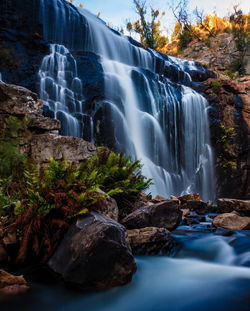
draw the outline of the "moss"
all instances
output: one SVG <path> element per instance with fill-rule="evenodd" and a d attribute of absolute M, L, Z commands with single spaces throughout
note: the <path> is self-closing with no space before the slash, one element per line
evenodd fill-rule
<path fill-rule="evenodd" d="M 218 94 L 222 86 L 220 81 L 216 80 L 214 80 L 211 82 L 211 86 L 214 93 Z"/>
<path fill-rule="evenodd" d="M 230 172 L 232 170 L 238 169 L 237 168 L 237 162 L 235 161 L 231 161 L 224 159 L 223 158 L 220 164 L 220 166 L 224 169 L 224 173 L 226 174 Z"/>
<path fill-rule="evenodd" d="M 229 77 L 230 79 L 234 79 L 235 73 L 229 70 L 225 72 L 225 75 Z"/>

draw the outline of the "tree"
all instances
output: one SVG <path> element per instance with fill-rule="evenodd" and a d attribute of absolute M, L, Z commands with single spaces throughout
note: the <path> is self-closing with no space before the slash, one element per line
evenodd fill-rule
<path fill-rule="evenodd" d="M 190 16 L 191 16 L 188 11 L 188 0 L 179 0 L 179 1 L 176 6 L 176 1 L 173 1 L 171 6 L 170 7 L 175 18 L 178 24 L 179 23 L 181 25 L 181 29 L 186 31 L 184 32 L 188 33 L 193 38 L 199 39 L 197 40 L 200 41 L 200 39 L 199 35 L 196 31 L 194 27 L 192 26 L 192 22 Z"/>
<path fill-rule="evenodd" d="M 201 41 L 200 36 L 195 27 L 193 27 L 189 12 L 188 11 L 188 0 L 179 0 L 179 1 L 176 6 L 176 1 L 172 1 L 170 8 L 176 20 L 176 23 L 174 32 L 173 36 L 178 43 L 178 51 L 180 52 L 185 49 L 188 45 L 193 39 L 198 39 L 196 40 Z"/>
<path fill-rule="evenodd" d="M 232 32 L 236 47 L 239 53 L 239 55 L 231 64 L 231 68 L 229 68 L 233 71 L 238 71 L 241 75 L 245 74 L 246 70 L 245 68 L 246 66 L 246 62 L 245 58 L 250 41 L 249 36 L 249 14 L 245 16 L 244 16 L 242 11 L 239 7 L 239 5 L 235 5 L 233 9 L 234 9 L 234 11 L 229 18 L 232 25 Z"/>
<path fill-rule="evenodd" d="M 196 17 L 196 21 L 197 23 L 201 28 L 203 30 L 209 34 L 209 36 L 214 37 L 215 37 L 215 33 L 216 29 L 214 26 L 211 30 L 209 22 L 209 18 L 206 17 L 204 13 L 204 10 L 199 10 L 198 7 L 196 7 L 194 12 Z"/>
<path fill-rule="evenodd" d="M 164 47 L 168 42 L 168 38 L 162 35 L 160 28 L 161 23 L 160 20 L 165 14 L 165 12 L 160 12 L 158 9 L 150 8 L 150 14 L 148 14 L 148 9 L 146 5 L 146 0 L 133 0 L 135 8 L 135 11 L 139 17 L 137 21 L 131 22 L 127 22 L 127 30 L 130 34 L 130 36 L 132 32 L 139 34 L 141 42 L 145 47 L 155 49 Z"/>

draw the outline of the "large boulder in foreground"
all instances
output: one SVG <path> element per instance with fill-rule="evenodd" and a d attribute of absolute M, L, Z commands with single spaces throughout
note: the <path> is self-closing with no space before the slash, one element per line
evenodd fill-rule
<path fill-rule="evenodd" d="M 163 228 L 151 227 L 146 227 L 146 228 L 127 230 L 127 236 L 134 255 L 152 255 L 159 254 L 160 252 L 165 254 L 170 253 L 173 247 L 173 239 L 170 235 L 170 233 L 167 229 Z"/>
<path fill-rule="evenodd" d="M 182 212 L 179 207 L 178 203 L 172 200 L 164 201 L 160 203 L 147 206 L 141 208 L 137 210 L 130 214 L 122 220 L 122 224 L 128 229 L 135 229 L 149 227 L 154 227 L 165 228 L 169 230 L 173 230 L 177 227 L 180 222 L 182 218 Z"/>
<path fill-rule="evenodd" d="M 48 263 L 50 268 L 60 276 L 65 282 L 81 286 L 85 288 L 102 289 L 123 285 L 131 281 L 133 275 L 136 271 L 137 267 L 129 245 L 126 240 L 125 230 L 120 224 L 109 218 L 92 212 L 90 215 L 80 218 L 72 225 L 62 241 L 60 245 Z"/>
<path fill-rule="evenodd" d="M 250 216 L 250 200 L 240 200 L 234 199 L 222 198 L 217 200 L 217 206 L 218 212 L 225 213 L 229 213 L 233 211 L 239 212 L 243 214 L 248 215 Z"/>
<path fill-rule="evenodd" d="M 243 217 L 239 216 L 236 212 L 231 212 L 233 213 L 227 213 L 216 216 L 213 221 L 213 225 L 218 228 L 223 228 L 233 230 L 250 230 L 250 217 Z"/>
<path fill-rule="evenodd" d="M 24 293 L 28 290 L 29 290 L 29 287 L 26 281 L 23 276 L 16 276 L 9 273 L 3 270 L 0 270 L 0 296 L 5 295 L 14 295 Z"/>

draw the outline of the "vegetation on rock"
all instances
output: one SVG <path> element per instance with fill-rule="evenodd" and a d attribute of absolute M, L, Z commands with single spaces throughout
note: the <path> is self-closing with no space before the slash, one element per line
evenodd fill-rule
<path fill-rule="evenodd" d="M 52 158 L 48 167 L 40 167 L 32 163 L 17 150 L 18 132 L 21 127 L 17 120 L 9 120 L 7 128 L 2 132 L 1 145 L 0 156 L 0 215 L 7 215 L 11 218 L 10 225 L 5 229 L 5 233 L 13 232 L 17 234 L 19 242 L 16 261 L 21 262 L 32 261 L 46 261 L 51 255 L 57 246 L 66 230 L 74 218 L 79 215 L 85 214 L 93 210 L 105 209 L 106 205 L 104 198 L 108 195 L 115 197 L 121 196 L 131 201 L 135 200 L 139 192 L 148 188 L 152 180 L 146 180 L 141 173 L 141 164 L 137 161 L 133 162 L 123 154 L 116 154 L 104 148 L 100 148 L 96 155 L 89 158 L 76 167 L 66 161 L 56 161 Z M 10 202 L 15 202 L 14 207 Z M 105 194 L 98 189 L 104 190 Z"/>
<path fill-rule="evenodd" d="M 214 93 L 218 94 L 221 88 L 221 82 L 216 80 L 214 80 L 211 82 L 211 86 L 214 92 Z"/>

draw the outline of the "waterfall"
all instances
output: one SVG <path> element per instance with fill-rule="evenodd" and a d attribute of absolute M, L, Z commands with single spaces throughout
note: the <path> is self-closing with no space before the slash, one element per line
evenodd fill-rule
<path fill-rule="evenodd" d="M 84 137 L 93 142 L 98 142 L 101 127 L 104 140 L 112 141 L 112 147 L 117 151 L 123 151 L 134 159 L 140 159 L 143 164 L 143 174 L 148 177 L 153 178 L 154 184 L 150 190 L 152 194 L 159 194 L 164 196 L 177 195 L 193 192 L 199 192 L 205 201 L 214 199 L 213 178 L 213 156 L 210 144 L 209 127 L 207 113 L 208 106 L 207 101 L 203 97 L 188 86 L 191 81 L 190 72 L 198 69 L 194 62 L 185 61 L 163 55 L 155 51 L 142 48 L 139 43 L 107 27 L 104 22 L 84 9 L 77 9 L 63 0 L 41 0 L 40 14 L 45 38 L 52 42 L 50 55 L 46 56 L 43 61 L 39 72 L 40 82 L 40 93 L 45 105 L 53 116 L 62 122 L 62 134 Z M 89 81 L 86 72 L 78 73 L 77 57 L 88 57 L 89 71 L 94 65 L 94 59 L 99 63 L 102 73 L 103 89 L 98 88 L 97 93 L 98 101 L 89 95 L 88 85 Z"/>

